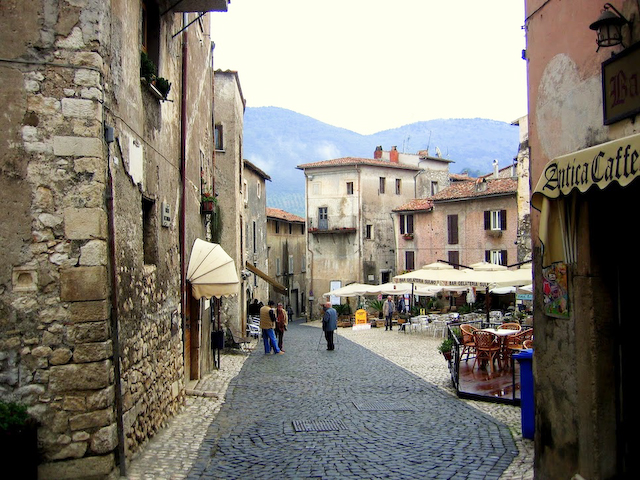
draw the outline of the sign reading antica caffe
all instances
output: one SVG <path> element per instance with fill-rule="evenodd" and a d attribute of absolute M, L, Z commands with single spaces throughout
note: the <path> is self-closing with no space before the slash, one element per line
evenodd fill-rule
<path fill-rule="evenodd" d="M 599 145 L 567 155 L 558 157 L 547 164 L 539 180 L 534 193 L 541 194 L 549 198 L 556 198 L 562 195 L 566 195 L 575 188 L 583 192 L 587 191 L 592 185 L 597 185 L 602 189 L 611 183 L 616 182 L 625 187 L 634 179 L 640 175 L 640 135 L 632 136 Z"/>

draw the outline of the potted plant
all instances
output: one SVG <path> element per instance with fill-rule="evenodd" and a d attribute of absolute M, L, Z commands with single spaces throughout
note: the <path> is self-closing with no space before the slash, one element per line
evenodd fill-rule
<path fill-rule="evenodd" d="M 402 235 L 405 240 L 412 240 L 414 238 L 414 234 L 412 233 L 406 233 Z"/>
<path fill-rule="evenodd" d="M 156 78 L 157 72 L 157 68 L 153 61 L 151 60 L 145 52 L 141 52 L 141 65 L 140 72 L 141 78 L 144 78 L 149 85 Z"/>
<path fill-rule="evenodd" d="M 212 213 L 217 202 L 217 198 L 213 193 L 209 192 L 203 192 L 201 196 L 201 208 L 203 213 Z"/>
<path fill-rule="evenodd" d="M 148 56 L 145 52 L 141 52 L 141 62 L 140 73 L 141 79 L 143 79 L 149 90 L 160 100 L 166 100 L 171 87 L 171 82 L 164 78 L 157 76 L 158 72 L 157 66 L 155 64 Z"/>
<path fill-rule="evenodd" d="M 171 82 L 170 82 L 166 79 L 162 77 L 156 77 L 153 83 L 156 88 L 162 96 L 163 99 L 166 99 L 171 88 Z"/>
<path fill-rule="evenodd" d="M 37 422 L 27 414 L 27 406 L 13 402 L 0 402 L 0 450 L 7 460 L 4 473 L 9 478 L 37 478 L 38 454 L 37 429 Z"/>
<path fill-rule="evenodd" d="M 447 338 L 442 341 L 442 342 L 438 347 L 438 351 L 444 356 L 447 361 L 452 359 L 452 349 L 453 348 L 454 342 L 452 338 Z"/>
<path fill-rule="evenodd" d="M 383 314 L 384 302 L 381 300 L 373 300 L 369 305 L 369 307 L 373 309 L 374 311 L 378 313 L 378 318 L 382 319 L 383 318 Z"/>

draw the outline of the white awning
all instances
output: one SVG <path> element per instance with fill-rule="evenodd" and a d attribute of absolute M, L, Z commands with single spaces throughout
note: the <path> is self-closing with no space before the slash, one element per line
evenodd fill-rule
<path fill-rule="evenodd" d="M 194 298 L 198 299 L 233 295 L 238 293 L 239 283 L 235 263 L 219 244 L 211 243 L 196 238 L 192 249 L 187 271 L 187 279 L 191 285 Z"/>

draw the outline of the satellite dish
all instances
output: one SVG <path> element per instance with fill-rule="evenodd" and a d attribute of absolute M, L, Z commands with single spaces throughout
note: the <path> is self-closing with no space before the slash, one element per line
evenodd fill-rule
<path fill-rule="evenodd" d="M 439 159 L 442 155 L 442 154 L 439 148 L 440 147 L 436 147 L 436 155 Z"/>

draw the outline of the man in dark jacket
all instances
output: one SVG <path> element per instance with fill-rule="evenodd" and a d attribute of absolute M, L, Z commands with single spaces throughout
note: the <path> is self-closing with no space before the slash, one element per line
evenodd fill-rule
<path fill-rule="evenodd" d="M 326 302 L 323 306 L 324 313 L 322 321 L 322 325 L 325 336 L 327 343 L 327 350 L 335 350 L 334 339 L 334 332 L 337 328 L 337 312 L 332 306 L 330 302 Z"/>

